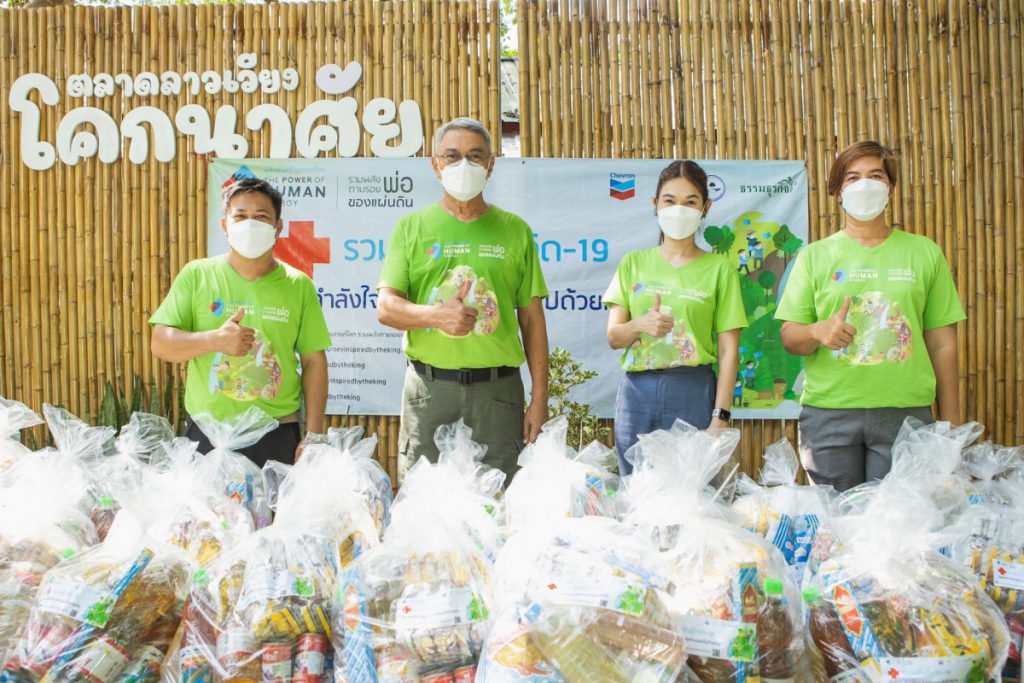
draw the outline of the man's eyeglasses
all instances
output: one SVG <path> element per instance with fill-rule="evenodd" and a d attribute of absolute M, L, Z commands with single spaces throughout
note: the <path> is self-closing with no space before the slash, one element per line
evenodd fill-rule
<path fill-rule="evenodd" d="M 445 165 L 451 165 L 459 163 L 464 158 L 474 164 L 484 166 L 490 158 L 490 154 L 479 152 L 471 152 L 464 157 L 457 153 L 449 152 L 443 155 L 438 155 L 437 158 L 443 161 Z"/>

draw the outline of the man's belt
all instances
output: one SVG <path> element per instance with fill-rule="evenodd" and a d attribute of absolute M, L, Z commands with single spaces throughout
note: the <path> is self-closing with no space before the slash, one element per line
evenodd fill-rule
<path fill-rule="evenodd" d="M 459 369 L 455 370 L 434 367 L 412 359 L 410 363 L 417 373 L 428 378 L 456 382 L 464 387 L 476 383 L 493 381 L 519 373 L 519 368 L 505 366 L 485 368 Z"/>

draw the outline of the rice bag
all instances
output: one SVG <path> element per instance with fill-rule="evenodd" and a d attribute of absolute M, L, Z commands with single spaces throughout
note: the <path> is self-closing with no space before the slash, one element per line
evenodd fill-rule
<path fill-rule="evenodd" d="M 43 423 L 36 413 L 22 403 L 0 397 L 0 473 L 31 450 L 20 443 L 19 438 L 20 431 Z"/>
<path fill-rule="evenodd" d="M 743 526 L 756 534 L 763 536 L 779 550 L 793 571 L 794 580 L 800 584 L 818 527 L 825 520 L 834 490 L 828 486 L 801 486 L 796 483 L 798 472 L 798 458 L 787 438 L 769 445 L 764 455 L 759 486 L 745 475 L 739 477 L 736 488 L 737 496 L 733 503 L 733 510 L 743 518 Z"/>
<path fill-rule="evenodd" d="M 380 546 L 360 558 L 344 571 L 336 592 L 334 609 L 335 681 L 341 683 L 388 681 L 473 680 L 478 657 L 490 620 L 492 594 L 490 560 L 500 540 L 497 526 L 491 515 L 504 474 L 480 464 L 486 448 L 472 442 L 471 431 L 460 422 L 439 428 L 435 438 L 441 450 L 437 465 L 422 458 L 410 469 L 392 510 L 392 519 Z"/>
<path fill-rule="evenodd" d="M 254 406 L 234 418 L 219 422 L 207 414 L 191 416 L 214 448 L 202 458 L 197 466 L 202 475 L 216 481 L 221 486 L 224 496 L 249 512 L 252 518 L 254 528 L 259 529 L 270 524 L 272 516 L 261 470 L 250 460 L 237 451 L 255 444 L 265 435 L 277 428 L 279 422 Z"/>

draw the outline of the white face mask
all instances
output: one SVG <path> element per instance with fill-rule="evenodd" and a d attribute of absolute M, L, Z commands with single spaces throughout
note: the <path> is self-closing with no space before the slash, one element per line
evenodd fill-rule
<path fill-rule="evenodd" d="M 447 193 L 458 201 L 465 202 L 474 198 L 481 193 L 487 181 L 488 171 L 486 167 L 475 164 L 464 158 L 457 163 L 446 166 L 441 170 L 441 179 L 442 185 Z"/>
<path fill-rule="evenodd" d="M 889 198 L 889 188 L 886 184 L 876 180 L 864 178 L 856 181 L 845 187 L 841 192 L 842 208 L 852 217 L 861 221 L 868 221 L 880 215 L 886 208 Z"/>
<path fill-rule="evenodd" d="M 682 205 L 673 205 L 658 210 L 657 215 L 660 228 L 667 237 L 678 240 L 686 239 L 694 234 L 699 227 L 703 217 L 702 211 Z"/>
<path fill-rule="evenodd" d="M 227 224 L 227 239 L 229 244 L 237 253 L 246 258 L 254 259 L 263 255 L 273 248 L 276 241 L 276 228 L 269 224 L 253 219 L 249 219 Z"/>

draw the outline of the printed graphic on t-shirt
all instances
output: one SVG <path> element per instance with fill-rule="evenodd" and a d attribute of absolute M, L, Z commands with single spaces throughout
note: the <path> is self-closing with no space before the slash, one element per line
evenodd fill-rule
<path fill-rule="evenodd" d="M 497 297 L 485 278 L 477 275 L 470 265 L 458 265 L 448 271 L 440 285 L 432 290 L 428 303 L 443 303 L 457 294 L 466 281 L 472 283 L 464 299 L 465 305 L 477 310 L 478 314 L 473 333 L 479 335 L 492 335 L 497 329 L 500 322 L 500 312 Z M 449 337 L 454 336 L 438 330 L 442 334 Z"/>
<path fill-rule="evenodd" d="M 270 342 L 258 328 L 255 332 L 255 343 L 246 355 L 238 357 L 226 355 L 221 353 L 216 354 L 212 362 L 209 379 L 209 388 L 211 395 L 220 392 L 235 400 L 244 401 L 253 401 L 259 398 L 266 399 L 273 399 L 277 397 L 282 383 L 281 365 Z"/>
<path fill-rule="evenodd" d="M 909 321 L 898 303 L 887 299 L 882 292 L 874 291 L 853 296 L 847 320 L 857 331 L 853 341 L 846 349 L 835 352 L 836 357 L 858 365 L 875 365 L 884 362 L 903 363 L 909 359 L 913 350 L 913 336 Z"/>
<path fill-rule="evenodd" d="M 628 363 L 633 367 L 640 369 L 649 369 L 697 365 L 699 356 L 695 338 L 684 320 L 676 318 L 673 330 L 663 337 L 654 338 L 643 333 L 628 349 Z M 662 312 L 672 314 L 663 305 Z"/>

